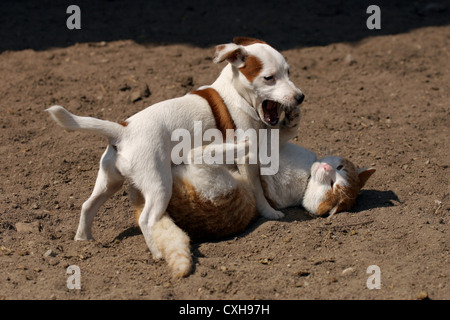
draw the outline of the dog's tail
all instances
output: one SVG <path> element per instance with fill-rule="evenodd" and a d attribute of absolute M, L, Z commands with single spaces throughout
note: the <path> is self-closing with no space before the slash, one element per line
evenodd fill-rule
<path fill-rule="evenodd" d="M 120 138 L 121 134 L 125 127 L 117 123 L 105 120 L 102 120 L 90 117 L 85 117 L 77 116 L 71 113 L 61 106 L 56 105 L 44 110 L 50 113 L 51 117 L 56 121 L 56 123 L 66 130 L 71 131 L 76 131 L 74 130 L 82 131 L 91 132 L 99 134 L 106 136 L 110 140 L 114 140 Z"/>

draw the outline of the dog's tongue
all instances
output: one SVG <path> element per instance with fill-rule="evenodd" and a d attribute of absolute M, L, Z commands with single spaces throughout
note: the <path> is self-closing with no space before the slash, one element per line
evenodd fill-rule
<path fill-rule="evenodd" d="M 269 124 L 273 126 L 277 124 L 279 119 L 278 114 L 278 104 L 275 102 L 267 100 L 266 102 L 265 100 L 263 111 L 264 109 L 264 120 Z"/>

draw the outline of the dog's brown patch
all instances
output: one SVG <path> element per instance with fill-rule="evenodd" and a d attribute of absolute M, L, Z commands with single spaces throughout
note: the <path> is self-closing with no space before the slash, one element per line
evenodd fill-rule
<path fill-rule="evenodd" d="M 221 131 L 224 138 L 226 137 L 226 130 L 231 129 L 235 130 L 236 128 L 235 124 L 224 101 L 220 95 L 215 89 L 211 88 L 205 88 L 207 89 L 197 90 L 190 93 L 196 94 L 205 99 L 208 103 L 210 107 L 214 117 L 217 129 Z"/>
<path fill-rule="evenodd" d="M 216 46 L 216 52 L 219 51 L 223 50 L 223 49 L 227 46 L 223 44 L 221 45 Z"/>
<path fill-rule="evenodd" d="M 240 67 L 239 69 L 244 76 L 246 77 L 249 82 L 253 82 L 256 77 L 260 74 L 263 68 L 263 64 L 261 60 L 255 56 L 251 55 L 246 58 L 244 66 Z"/>
<path fill-rule="evenodd" d="M 237 37 L 233 38 L 233 43 L 240 45 L 246 46 L 257 43 L 266 44 L 268 44 L 267 43 L 261 40 L 249 37 L 245 37 L 239 36 L 241 37 Z"/>
<path fill-rule="evenodd" d="M 118 123 L 124 127 L 127 127 L 128 123 L 127 121 L 123 121 L 123 122 Z"/>

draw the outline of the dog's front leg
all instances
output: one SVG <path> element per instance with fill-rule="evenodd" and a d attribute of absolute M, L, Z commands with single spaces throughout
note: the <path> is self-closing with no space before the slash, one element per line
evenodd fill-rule
<path fill-rule="evenodd" d="M 249 180 L 253 185 L 254 192 L 256 200 L 257 209 L 260 214 L 265 217 L 269 219 L 279 219 L 284 217 L 284 213 L 275 209 L 271 207 L 264 195 L 264 190 L 263 190 L 260 178 L 260 170 L 259 165 L 252 165 L 248 166 L 250 179 Z"/>

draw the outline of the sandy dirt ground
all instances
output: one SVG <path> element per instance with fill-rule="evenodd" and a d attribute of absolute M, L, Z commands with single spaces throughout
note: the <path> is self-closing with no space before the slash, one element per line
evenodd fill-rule
<path fill-rule="evenodd" d="M 424 2 L 392 1 L 381 5 L 382 30 L 367 30 L 365 1 L 338 1 L 322 6 L 317 1 L 231 2 L 214 6 L 205 2 L 97 1 L 95 5 L 85 1 L 78 2 L 82 12 L 82 30 L 66 30 L 67 4 L 52 5 L 52 1 L 22 2 L 2 1 L 1 8 L 0 79 L 0 299 L 450 299 L 449 266 L 449 223 L 450 27 L 450 7 L 448 2 Z M 120 122 L 153 103 L 181 95 L 214 81 L 223 66 L 212 64 L 213 45 L 229 42 L 236 34 L 262 38 L 283 52 L 291 66 L 291 78 L 305 93 L 306 99 L 302 105 L 302 123 L 294 143 L 307 147 L 320 155 L 341 155 L 362 166 L 374 166 L 377 170 L 362 192 L 355 207 L 330 219 L 311 219 L 302 208 L 290 208 L 280 222 L 260 218 L 244 233 L 221 241 L 192 243 L 195 268 L 193 274 L 183 279 L 173 280 L 165 261 L 154 261 L 134 220 L 126 186 L 101 208 L 94 222 L 95 241 L 77 242 L 73 241 L 82 203 L 88 198 L 94 184 L 100 157 L 106 145 L 105 138 L 81 133 L 68 133 L 57 127 L 43 109 L 55 104 L 63 105 L 76 114 L 96 117 Z M 68 266 L 77 265 L 81 272 L 81 289 L 70 290 L 66 285 Z M 371 264 L 380 267 L 381 288 L 369 290 L 366 285 Z"/>

